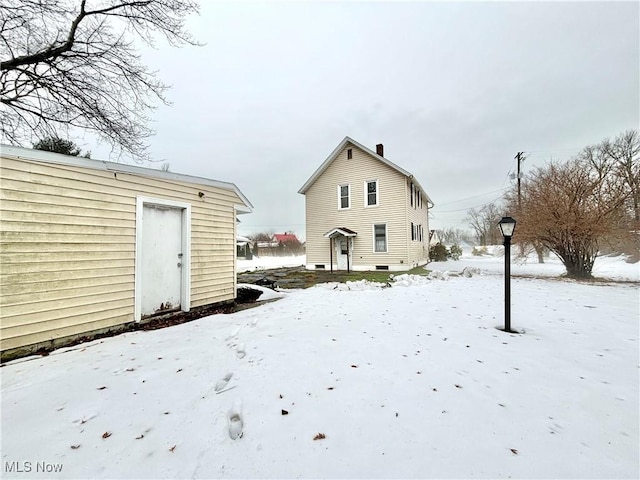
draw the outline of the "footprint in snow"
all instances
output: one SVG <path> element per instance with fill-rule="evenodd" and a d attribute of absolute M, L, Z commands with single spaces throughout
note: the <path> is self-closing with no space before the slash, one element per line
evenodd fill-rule
<path fill-rule="evenodd" d="M 219 392 L 225 388 L 231 379 L 233 375 L 233 373 L 227 373 L 224 377 L 216 382 L 215 389 L 216 392 Z"/>
<path fill-rule="evenodd" d="M 236 440 L 238 438 L 242 438 L 243 434 L 243 419 L 239 408 L 235 408 L 230 409 L 228 413 L 228 429 L 229 435 L 232 440 Z"/>
<path fill-rule="evenodd" d="M 225 338 L 225 340 L 232 340 L 236 338 L 240 331 L 240 327 L 237 327 L 230 335 Z"/>
<path fill-rule="evenodd" d="M 241 359 L 245 357 L 246 355 L 245 345 L 243 344 L 239 344 L 236 349 L 236 353 L 237 357 Z"/>

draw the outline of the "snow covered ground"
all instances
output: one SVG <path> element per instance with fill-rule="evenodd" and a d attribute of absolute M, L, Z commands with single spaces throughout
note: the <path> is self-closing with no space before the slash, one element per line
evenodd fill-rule
<path fill-rule="evenodd" d="M 639 478 L 639 314 L 638 283 L 582 283 L 558 279 L 517 277 L 512 280 L 512 326 L 525 331 L 521 336 L 496 330 L 503 322 L 503 257 L 464 258 L 460 261 L 428 265 L 441 271 L 430 278 L 399 275 L 391 289 L 356 281 L 351 285 L 323 284 L 310 289 L 285 292 L 281 300 L 229 315 L 217 315 L 159 330 L 135 332 L 55 351 L 47 357 L 29 357 L 0 367 L 2 385 L 2 478 Z M 638 274 L 619 258 L 600 263 L 611 279 L 626 279 Z M 555 275 L 552 261 L 543 267 L 529 261 L 513 273 Z M 469 278 L 442 273 L 461 270 L 466 265 L 481 269 Z"/>
<path fill-rule="evenodd" d="M 302 255 L 300 256 L 281 257 L 275 256 L 271 256 L 255 257 L 251 260 L 238 259 L 237 262 L 238 272 L 250 271 L 283 267 L 295 267 L 305 265 L 306 261 L 306 255 Z"/>
<path fill-rule="evenodd" d="M 473 267 L 480 268 L 485 274 L 504 274 L 504 247 L 496 246 L 488 248 L 489 255 L 475 256 L 468 250 L 464 250 L 462 256 L 459 261 L 435 262 L 429 263 L 427 268 L 431 270 L 454 271 L 461 271 L 466 267 Z M 566 269 L 557 256 L 553 254 L 544 259 L 545 263 L 539 264 L 535 254 L 530 254 L 523 258 L 518 258 L 516 245 L 512 249 L 511 274 L 518 276 L 547 277 L 558 277 L 566 273 Z M 640 282 L 640 263 L 626 263 L 624 256 L 600 256 L 595 260 L 593 272 L 594 277 L 613 280 Z"/>

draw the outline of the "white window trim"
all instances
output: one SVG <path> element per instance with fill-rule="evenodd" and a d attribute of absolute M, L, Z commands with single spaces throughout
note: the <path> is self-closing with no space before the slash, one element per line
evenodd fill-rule
<path fill-rule="evenodd" d="M 181 288 L 181 310 L 187 312 L 190 310 L 190 284 L 191 274 L 190 270 L 191 264 L 190 258 L 191 246 L 191 204 L 187 203 L 164 199 L 142 196 L 136 196 L 136 228 L 134 284 L 134 319 L 137 323 L 141 321 L 142 298 L 142 286 L 140 280 L 140 273 L 142 266 L 142 257 L 139 250 L 142 243 L 143 225 L 143 212 L 145 204 L 152 204 L 173 207 L 182 209 L 182 251 L 183 255 L 181 261 L 183 265 L 182 271 Z"/>
<path fill-rule="evenodd" d="M 377 223 L 373 223 L 372 226 L 373 246 L 372 244 L 374 254 L 383 254 L 388 253 L 389 250 L 388 245 L 389 247 L 388 230 L 388 226 L 386 222 L 381 222 Z M 377 251 L 376 248 L 376 244 L 375 229 L 376 225 L 384 225 L 385 227 L 385 251 Z"/>
<path fill-rule="evenodd" d="M 364 207 L 369 208 L 378 207 L 380 204 L 380 200 L 379 183 L 378 179 L 365 180 L 363 185 L 364 197 Z M 368 183 L 373 183 L 371 182 L 375 182 L 376 186 L 376 203 L 372 205 L 368 205 Z"/>
<path fill-rule="evenodd" d="M 349 183 L 342 183 L 337 185 L 337 198 L 338 210 L 347 210 L 351 209 L 352 202 L 352 198 L 351 192 L 352 194 L 351 184 Z M 341 197 L 341 187 L 345 187 L 345 185 L 348 189 L 348 201 L 349 205 L 350 206 L 342 208 Z"/>

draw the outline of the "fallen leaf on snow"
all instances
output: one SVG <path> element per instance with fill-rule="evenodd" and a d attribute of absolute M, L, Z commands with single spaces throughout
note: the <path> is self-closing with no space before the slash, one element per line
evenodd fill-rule
<path fill-rule="evenodd" d="M 105 439 L 111 436 L 112 434 L 111 432 L 107 431 L 102 434 L 102 438 Z"/>
<path fill-rule="evenodd" d="M 174 447 L 169 448 L 170 453 L 171 452 L 175 452 L 174 451 L 177 445 L 172 446 Z"/>
<path fill-rule="evenodd" d="M 518 454 L 518 450 L 513 448 L 510 449 L 512 453 L 516 455 Z"/>
<path fill-rule="evenodd" d="M 72 450 L 73 448 L 74 450 L 80 448 L 80 444 L 75 444 L 77 445 L 72 445 L 70 446 Z"/>
<path fill-rule="evenodd" d="M 286 410 L 282 409 L 281 412 L 282 415 L 287 415 L 290 413 Z"/>
<path fill-rule="evenodd" d="M 318 433 L 314 436 L 313 440 L 317 440 L 324 439 L 326 438 L 325 434 L 321 433 Z"/>
<path fill-rule="evenodd" d="M 140 439 L 144 438 L 144 434 L 140 434 L 137 438 L 136 436 L 136 439 Z"/>
<path fill-rule="evenodd" d="M 103 390 L 107 388 L 106 386 L 100 386 L 102 387 L 98 387 L 97 390 Z"/>
<path fill-rule="evenodd" d="M 457 384 L 455 384 L 455 387 L 460 389 L 463 387 Z"/>

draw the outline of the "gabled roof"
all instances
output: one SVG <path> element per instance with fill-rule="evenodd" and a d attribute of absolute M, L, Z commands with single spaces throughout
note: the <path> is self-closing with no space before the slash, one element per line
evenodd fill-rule
<path fill-rule="evenodd" d="M 341 235 L 347 237 L 353 237 L 357 236 L 357 232 L 354 231 L 345 227 L 336 227 L 324 234 L 324 237 L 329 238 L 336 237 L 334 236 Z"/>
<path fill-rule="evenodd" d="M 275 240 L 279 242 L 294 241 L 299 241 L 296 235 L 292 233 L 286 233 L 284 234 L 274 234 L 273 236 Z"/>
<path fill-rule="evenodd" d="M 242 246 L 248 244 L 253 245 L 253 241 L 250 239 L 246 237 L 240 235 L 236 235 L 236 244 Z"/>
<path fill-rule="evenodd" d="M 329 156 L 298 191 L 301 194 L 305 194 L 306 192 L 324 172 L 337 157 L 347 144 L 351 144 L 362 150 L 368 154 L 373 158 L 379 161 L 408 178 L 410 178 L 414 184 L 425 196 L 428 202 L 433 206 L 433 202 L 412 174 L 385 158 L 356 141 L 348 136 L 347 135 L 332 152 Z"/>
<path fill-rule="evenodd" d="M 194 176 L 123 164 L 60 154 L 52 152 L 13 146 L 0 144 L 2 157 L 43 162 L 45 163 L 67 165 L 105 171 L 125 173 L 147 177 L 158 178 L 171 181 L 178 181 L 215 187 L 232 191 L 241 199 L 242 205 L 236 205 L 237 213 L 250 213 L 254 207 L 251 203 L 238 188 L 235 184 Z"/>

